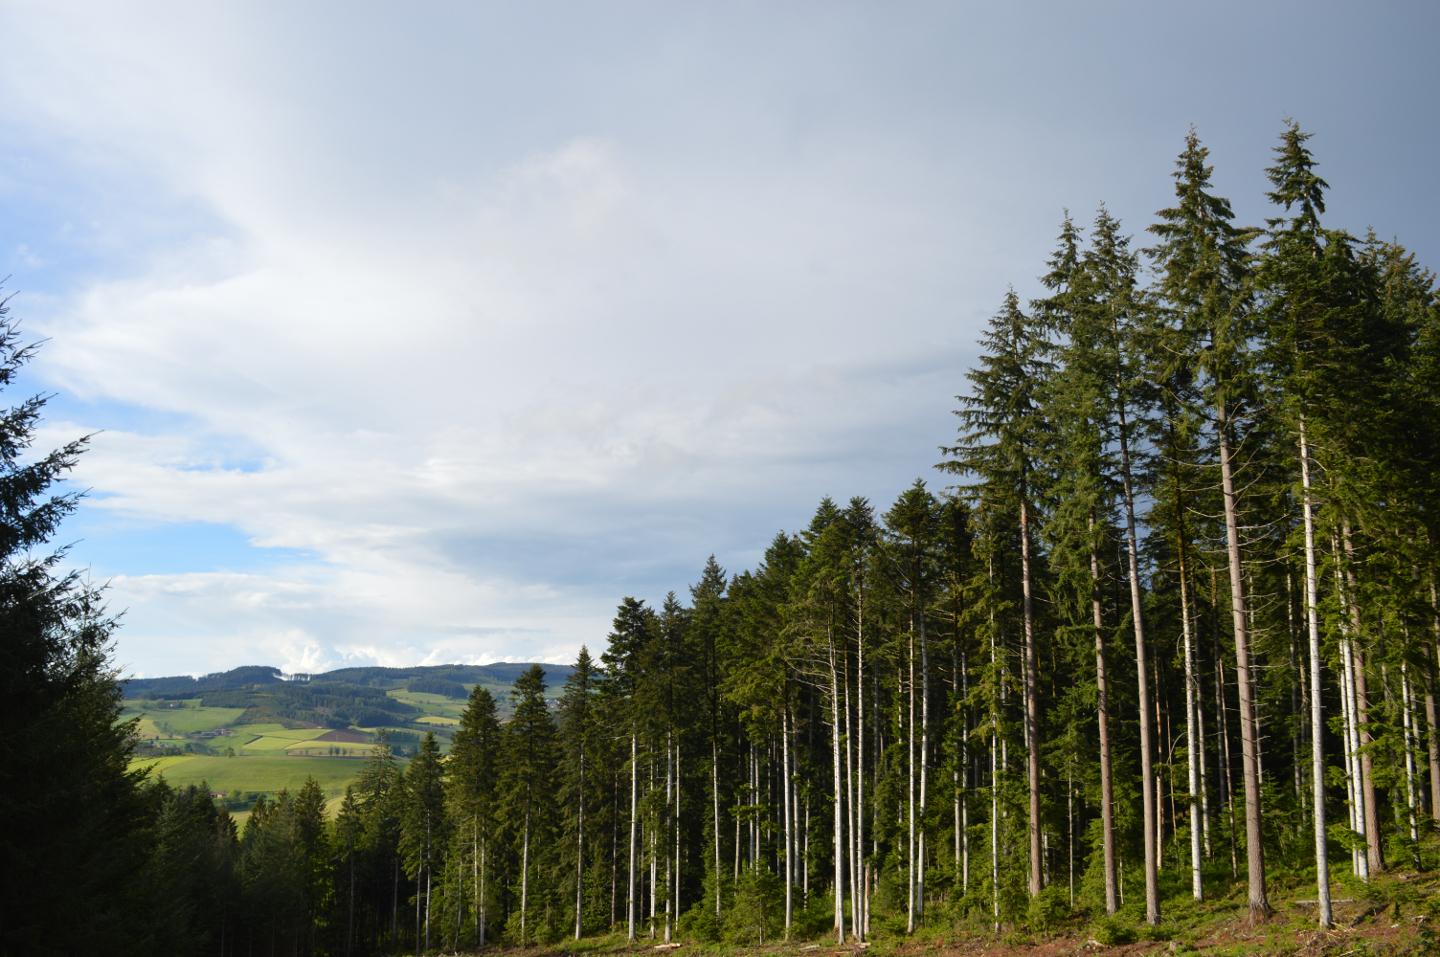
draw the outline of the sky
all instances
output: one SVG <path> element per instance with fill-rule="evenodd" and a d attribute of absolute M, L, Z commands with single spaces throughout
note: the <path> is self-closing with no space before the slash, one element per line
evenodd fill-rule
<path fill-rule="evenodd" d="M 1266 217 L 1264 169 L 1287 116 L 1303 124 L 1331 189 L 1327 223 L 1396 239 L 1440 267 L 1440 198 L 1433 185 L 1440 6 L 1429 3 L 426 3 L 17 3 L 1 6 L 0 274 L 25 334 L 48 341 L 5 403 L 34 390 L 53 394 L 36 448 L 94 435 L 72 478 L 87 494 L 56 540 L 122 615 L 114 661 L 128 675 L 197 674 L 252 663 L 310 672 L 348 665 L 572 659 L 581 644 L 601 649 L 620 598 L 686 595 L 710 553 L 731 573 L 754 566 L 777 530 L 803 528 L 821 497 L 866 496 L 881 511 L 917 477 L 940 491 L 948 480 L 934 471 L 979 333 L 1009 286 L 1032 296 L 1066 209 L 1084 224 L 1102 202 L 1138 235 L 1172 196 L 1172 164 L 1191 125 L 1211 150 L 1217 188 L 1247 223 Z"/>

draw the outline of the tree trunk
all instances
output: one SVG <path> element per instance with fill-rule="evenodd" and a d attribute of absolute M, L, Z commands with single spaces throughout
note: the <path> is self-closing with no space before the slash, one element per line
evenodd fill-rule
<path fill-rule="evenodd" d="M 968 812 L 968 795 L 974 779 L 968 742 L 968 664 L 966 652 L 962 649 L 960 654 L 961 696 L 961 708 L 960 712 L 961 732 L 962 791 L 961 796 L 961 878 L 962 894 L 968 894 L 970 871 L 969 823 Z"/>
<path fill-rule="evenodd" d="M 1038 672 L 1033 611 L 1031 556 L 1028 503 L 1022 488 L 1019 515 L 1021 546 L 1022 586 L 1022 614 L 1024 633 L 1024 701 L 1026 730 L 1029 800 L 1029 893 L 1032 898 L 1038 896 L 1042 889 L 1042 859 L 1040 825 L 1040 771 L 1038 725 Z"/>
<path fill-rule="evenodd" d="M 584 817 L 585 813 L 584 792 L 585 755 L 582 746 L 579 756 L 579 784 L 577 796 L 577 856 L 574 939 L 581 940 L 583 927 L 583 883 L 584 869 L 583 865 L 584 845 Z"/>
<path fill-rule="evenodd" d="M 524 946 L 526 939 L 528 904 L 528 876 L 529 854 L 531 833 L 530 826 L 530 810 L 528 800 L 524 820 L 524 827 L 522 849 L 522 872 L 520 918 L 520 945 Z"/>
<path fill-rule="evenodd" d="M 712 735 L 712 803 L 714 847 L 715 903 L 715 914 L 717 918 L 721 916 L 722 908 L 722 869 L 718 781 L 718 742 Z"/>
<path fill-rule="evenodd" d="M 1347 626 L 1342 624 L 1341 655 L 1342 698 L 1346 747 L 1347 802 L 1350 828 L 1364 840 L 1366 828 L 1363 806 L 1359 753 L 1360 741 L 1358 726 L 1354 676 L 1355 672 L 1353 645 Z M 1358 847 L 1352 850 L 1352 871 L 1359 879 L 1369 881 L 1368 856 Z"/>
<path fill-rule="evenodd" d="M 1139 570 L 1138 547 L 1130 458 L 1126 404 L 1122 398 L 1117 405 L 1119 424 L 1118 434 L 1121 457 L 1121 473 L 1126 532 L 1127 563 L 1137 666 L 1138 694 L 1137 705 L 1139 717 L 1146 901 L 1146 921 L 1153 926 L 1159 922 L 1157 820 L 1157 794 L 1152 767 L 1154 750 L 1150 722 L 1151 700 L 1147 680 L 1147 650 Z"/>
<path fill-rule="evenodd" d="M 999 755 L 999 732 L 1000 712 L 998 700 L 991 698 L 991 728 L 990 753 L 991 805 L 990 825 L 991 847 L 992 913 L 995 933 L 999 934 L 1000 926 L 999 882 L 999 803 L 1000 779 L 998 759 Z M 992 612 L 991 635 L 991 656 L 992 674 L 998 670 L 998 655 Z"/>
<path fill-rule="evenodd" d="M 920 701 L 921 713 L 921 732 L 919 744 L 919 800 L 918 804 L 919 824 L 916 883 L 916 915 L 922 921 L 925 908 L 925 877 L 927 862 L 927 833 L 924 822 L 928 799 L 928 741 L 929 717 L 928 698 L 929 694 L 928 673 L 928 638 L 923 604 L 919 610 L 919 626 L 921 661 Z"/>
<path fill-rule="evenodd" d="M 672 907 L 671 892 L 674 862 L 669 853 L 667 848 L 665 874 L 665 902 L 663 942 L 668 944 L 671 940 L 673 911 Z M 665 787 L 666 809 L 671 810 L 674 795 L 673 786 L 674 766 L 672 744 L 672 732 L 667 729 L 666 746 L 666 768 Z"/>
<path fill-rule="evenodd" d="M 1407 663 L 1402 658 L 1401 667 L 1402 702 L 1402 730 L 1405 753 L 1405 774 L 1409 833 L 1415 870 L 1419 870 L 1421 866 L 1420 860 L 1417 803 L 1417 789 L 1415 759 L 1414 722 L 1412 716 L 1412 700 Z"/>
<path fill-rule="evenodd" d="M 680 743 L 677 737 L 674 747 L 675 763 L 675 793 L 673 809 L 674 847 L 674 885 L 672 895 L 672 911 L 678 930 L 678 923 L 681 907 L 682 868 L 681 863 L 681 782 L 682 784 Z"/>
<path fill-rule="evenodd" d="M 1373 776 L 1373 763 L 1370 745 L 1373 741 L 1369 725 L 1368 693 L 1364 654 L 1357 644 L 1352 647 L 1354 665 L 1354 682 L 1356 721 L 1360 737 L 1360 779 L 1365 827 L 1367 865 L 1371 874 L 1383 872 L 1385 866 L 1378 822 L 1378 805 Z M 1356 575 L 1354 571 L 1354 550 L 1348 520 L 1342 523 L 1342 544 L 1344 552 L 1343 572 L 1345 579 L 1351 629 L 1355 640 L 1360 638 L 1362 628 Z"/>
<path fill-rule="evenodd" d="M 794 847 L 793 818 L 789 737 L 790 733 L 790 707 L 787 695 L 782 712 L 782 786 L 784 825 L 784 878 L 785 900 L 784 933 L 787 940 L 790 936 L 793 922 Z"/>
<path fill-rule="evenodd" d="M 1200 789 L 1199 756 L 1203 749 L 1203 741 L 1198 735 L 1197 704 L 1198 692 L 1196 682 L 1197 672 L 1191 622 L 1188 577 L 1183 540 L 1178 548 L 1181 619 L 1184 660 L 1184 693 L 1186 728 L 1189 814 L 1191 835 L 1191 857 L 1192 895 L 1196 901 L 1204 900 L 1202 861 L 1202 825 L 1199 800 Z"/>
<path fill-rule="evenodd" d="M 631 732 L 631 791 L 628 854 L 629 858 L 627 900 L 627 941 L 634 942 L 636 938 L 636 849 L 637 827 L 638 785 L 638 744 L 636 734 Z"/>
<path fill-rule="evenodd" d="M 1299 443 L 1302 484 L 1302 509 L 1305 549 L 1305 614 L 1309 650 L 1313 825 L 1317 879 L 1318 925 L 1328 929 L 1333 923 L 1329 880 L 1325 801 L 1325 769 L 1323 747 L 1324 724 L 1321 700 L 1321 673 L 1317 569 L 1314 528 L 1312 487 L 1305 417 L 1299 419 Z"/>
<path fill-rule="evenodd" d="M 857 814 L 855 806 L 855 771 L 853 746 L 854 742 L 847 657 L 846 668 L 842 676 L 844 681 L 844 710 L 845 732 L 844 741 L 847 814 L 847 824 L 849 831 L 849 856 L 851 899 L 851 920 L 852 934 L 858 937 L 860 932 L 859 910 L 860 902 L 860 882 L 858 870 L 858 848 L 855 842 L 855 821 Z"/>
<path fill-rule="evenodd" d="M 907 934 L 913 934 L 916 926 L 916 853 L 917 849 L 916 832 L 916 764 L 915 753 L 916 729 L 916 612 L 912 602 L 910 625 L 907 646 L 908 677 L 907 684 L 907 717 L 906 754 L 907 812 L 906 816 L 907 836 L 906 864 L 907 868 Z"/>
<path fill-rule="evenodd" d="M 868 881 L 865 876 L 864 827 L 865 792 L 865 711 L 864 707 L 865 647 L 864 623 L 865 605 L 865 592 L 863 579 L 857 591 L 857 648 L 856 709 L 856 736 L 855 745 L 856 779 L 852 805 L 852 862 L 856 879 L 852 881 L 852 892 L 855 902 L 852 923 L 854 933 L 859 940 L 865 940 L 868 933 Z"/>
<path fill-rule="evenodd" d="M 1238 525 L 1237 502 L 1232 467 L 1228 420 L 1223 400 L 1218 403 L 1217 422 L 1228 562 L 1231 582 L 1231 603 L 1236 655 L 1236 671 L 1242 751 L 1242 778 L 1244 789 L 1249 912 L 1252 923 L 1263 920 L 1270 912 L 1266 891 L 1262 828 L 1258 745 L 1254 694 L 1251 681 L 1248 623 Z"/>
<path fill-rule="evenodd" d="M 1430 810 L 1433 821 L 1440 825 L 1440 726 L 1437 722 L 1437 711 L 1435 697 L 1435 686 L 1440 666 L 1440 599 L 1437 593 L 1435 573 L 1432 568 L 1430 575 L 1430 593 L 1432 617 L 1432 640 L 1425 679 L 1425 706 L 1428 731 L 1427 737 L 1430 790 Z"/>
<path fill-rule="evenodd" d="M 1102 599 L 1098 550 L 1093 541 L 1095 521 L 1092 513 L 1090 520 L 1092 539 L 1090 554 L 1092 623 L 1095 652 L 1097 696 L 1097 717 L 1100 769 L 1103 871 L 1106 914 L 1113 915 L 1118 910 L 1115 853 L 1114 822 L 1114 803 L 1111 747 L 1110 743 L 1108 681 L 1104 643 Z"/>
<path fill-rule="evenodd" d="M 834 860 L 833 888 L 834 898 L 834 927 L 839 945 L 845 942 L 844 886 L 844 869 L 845 861 L 843 833 L 844 810 L 841 771 L 841 722 L 839 713 L 840 701 L 838 682 L 838 665 L 833 634 L 829 637 L 830 673 L 830 694 L 832 737 L 833 828 Z"/>

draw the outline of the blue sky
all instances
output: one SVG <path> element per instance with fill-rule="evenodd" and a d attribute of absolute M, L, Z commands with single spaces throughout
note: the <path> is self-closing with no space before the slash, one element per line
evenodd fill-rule
<path fill-rule="evenodd" d="M 1437 9 L 1433 4 L 427 4 L 20 4 L 0 10 L 5 147 L 0 153 L 0 270 L 28 331 L 50 339 L 23 386 L 55 392 L 43 441 L 98 432 L 74 479 L 91 493 L 61 537 L 125 615 L 116 661 L 137 674 L 200 672 L 254 662 L 307 671 L 347 664 L 570 658 L 582 642 L 601 646 L 618 598 L 685 590 L 711 551 L 731 571 L 750 566 L 777 529 L 802 526 L 821 496 L 867 495 L 882 509 L 917 475 L 930 479 L 979 329 L 1010 284 L 1030 295 L 1066 207 L 1084 223 L 1102 200 L 1137 234 L 1170 196 L 1172 162 L 1191 123 L 1212 151 L 1218 187 L 1251 223 L 1265 217 L 1263 168 L 1286 116 L 1304 124 L 1332 188 L 1329 223 L 1401 239 L 1431 265 L 1440 264 L 1440 204 L 1434 186 Z"/>

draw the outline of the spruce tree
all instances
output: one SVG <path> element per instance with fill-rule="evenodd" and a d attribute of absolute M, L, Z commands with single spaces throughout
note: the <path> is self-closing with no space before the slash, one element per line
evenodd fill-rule
<path fill-rule="evenodd" d="M 430 950 L 432 918 L 432 894 L 435 884 L 435 869 L 442 863 L 442 849 L 447 845 L 449 821 L 444 812 L 444 783 L 438 743 L 433 732 L 427 732 L 415 757 L 406 768 L 403 777 L 403 796 L 400 822 L 399 849 L 406 875 L 415 883 L 415 946 L 417 951 L 423 946 L 426 951 Z"/>
<path fill-rule="evenodd" d="M 519 861 L 518 886 L 513 888 L 519 900 L 519 909 L 512 917 L 516 942 L 523 945 L 536 939 L 539 918 L 545 914 L 557 890 L 555 885 L 554 834 L 557 822 L 554 787 L 557 758 L 556 726 L 545 699 L 545 675 L 540 665 L 533 665 L 518 678 L 512 692 L 514 707 L 512 719 L 504 728 L 502 745 L 505 762 L 501 772 L 500 789 L 511 831 L 512 853 Z"/>
<path fill-rule="evenodd" d="M 488 886 L 494 858 L 492 847 L 497 810 L 501 731 L 494 699 L 488 690 L 478 684 L 472 688 L 452 742 L 447 764 L 447 808 L 454 827 L 453 853 L 461 856 L 464 863 L 457 876 L 468 884 L 467 905 L 471 912 L 473 938 L 476 946 L 484 947 L 486 940 L 491 892 Z"/>
<path fill-rule="evenodd" d="M 1250 610 L 1247 603 L 1236 455 L 1243 425 L 1256 412 L 1250 241 L 1254 231 L 1235 226 L 1229 201 L 1211 192 L 1213 168 L 1208 164 L 1208 152 L 1192 129 L 1174 171 L 1176 205 L 1157 212 L 1158 222 L 1149 227 L 1159 241 L 1150 251 L 1160 275 L 1158 292 L 1176 324 L 1199 374 L 1197 382 L 1204 404 L 1209 410 L 1222 491 L 1241 732 L 1249 909 L 1252 921 L 1262 920 L 1271 913 L 1266 892 L 1255 689 L 1252 676 Z"/>
<path fill-rule="evenodd" d="M 964 477 L 978 510 L 1001 510 L 1016 521 L 1020 558 L 1022 649 L 1022 689 L 1027 760 L 1029 862 L 1028 892 L 1033 899 L 1042 891 L 1041 806 L 1037 633 L 1035 601 L 1035 520 L 1034 487 L 1037 460 L 1043 445 L 1044 428 L 1037 391 L 1045 373 L 1045 340 L 1033 320 L 1022 311 L 1018 296 L 1011 289 L 981 338 L 982 351 L 978 367 L 967 373 L 973 391 L 959 396 L 962 431 L 959 444 L 942 450 L 950 457 L 943 467 Z"/>
<path fill-rule="evenodd" d="M 574 938 L 579 941 L 584 933 L 586 856 L 594 854 L 587 821 L 587 809 L 592 817 L 598 801 L 593 797 L 601 770 L 597 757 L 597 724 L 594 706 L 595 668 L 587 648 L 582 646 L 560 698 L 558 736 L 560 747 L 561 799 L 565 809 L 567 842 L 576 863 L 573 870 Z"/>
<path fill-rule="evenodd" d="M 146 807 L 137 788 L 143 773 L 129 769 L 135 724 L 120 721 L 121 692 L 109 659 L 114 620 L 105 613 L 101 595 L 76 573 L 64 571 L 66 550 L 47 551 L 47 544 L 78 505 L 78 492 L 57 490 L 87 445 L 81 438 L 49 451 L 32 449 L 48 397 L 31 395 L 0 410 L 0 636 L 0 737 L 5 753 L 0 763 L 0 902 L 0 953 L 105 951 L 119 954 L 146 950 L 144 886 L 133 879 L 143 864 Z M 0 299 L 0 391 L 10 388 L 35 353 L 8 312 L 8 300 Z"/>

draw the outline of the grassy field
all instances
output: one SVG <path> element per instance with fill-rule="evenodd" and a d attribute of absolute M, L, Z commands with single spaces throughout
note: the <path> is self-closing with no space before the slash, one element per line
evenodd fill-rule
<path fill-rule="evenodd" d="M 392 690 L 387 692 L 388 696 L 403 703 L 411 705 L 421 710 L 429 717 L 449 717 L 457 720 L 463 712 L 467 703 L 465 699 L 450 698 L 442 695 L 404 690 Z"/>
<path fill-rule="evenodd" d="M 157 730 L 160 736 L 179 736 L 217 729 L 231 724 L 240 718 L 245 709 L 205 707 L 189 702 L 169 702 L 158 704 L 150 702 L 133 702 L 137 705 L 144 704 L 149 707 L 131 709 L 127 707 L 125 717 L 135 714 L 140 714 L 142 724 L 141 737 L 155 736 Z M 167 707 L 171 703 L 184 705 L 180 707 Z M 146 729 L 152 729 L 152 734 L 146 734 Z"/>
<path fill-rule="evenodd" d="M 355 757 L 368 757 L 374 752 L 376 745 L 369 743 L 315 741 L 292 742 L 284 749 L 286 754 L 293 756 L 301 755 Z"/>
<path fill-rule="evenodd" d="M 282 753 L 268 754 L 242 754 L 232 758 L 207 755 L 186 755 L 146 760 L 137 763 L 151 768 L 153 774 L 161 775 L 173 786 L 207 783 L 211 791 L 230 793 L 234 791 L 275 793 L 283 789 L 298 790 L 308 777 L 313 777 L 330 798 L 344 793 L 344 787 L 358 777 L 364 762 L 357 758 L 293 756 Z"/>
<path fill-rule="evenodd" d="M 274 752 L 283 751 L 297 743 L 294 739 L 284 738 L 270 735 L 266 735 L 249 740 L 243 745 L 242 750 L 247 753 L 254 752 Z"/>

